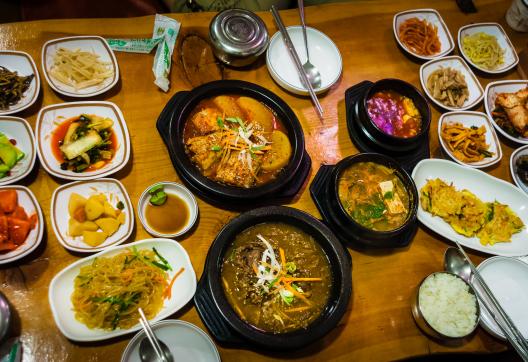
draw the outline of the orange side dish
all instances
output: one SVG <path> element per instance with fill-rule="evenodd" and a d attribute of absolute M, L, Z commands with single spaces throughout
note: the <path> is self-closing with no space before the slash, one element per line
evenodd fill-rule
<path fill-rule="evenodd" d="M 414 53 L 423 56 L 430 56 L 439 53 L 441 49 L 441 44 L 437 32 L 438 31 L 437 27 L 429 23 L 425 20 L 421 20 L 415 17 L 406 20 L 399 26 L 399 38 L 403 45 Z"/>
<path fill-rule="evenodd" d="M 37 215 L 35 214 L 28 216 L 24 208 L 18 205 L 18 196 L 16 190 L 9 189 L 7 190 L 0 191 L 0 253 L 10 251 L 15 249 L 24 243 L 31 230 L 36 227 L 37 219 Z"/>

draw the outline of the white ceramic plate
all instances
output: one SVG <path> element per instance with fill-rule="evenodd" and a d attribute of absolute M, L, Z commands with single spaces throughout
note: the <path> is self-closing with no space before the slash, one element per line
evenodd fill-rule
<path fill-rule="evenodd" d="M 174 357 L 180 361 L 207 362 L 221 361 L 220 356 L 216 347 L 212 339 L 202 330 L 193 324 L 180 320 L 166 320 L 155 323 L 152 328 L 157 338 L 165 343 Z M 128 344 L 121 358 L 121 362 L 141 362 L 139 351 L 139 346 L 141 342 L 146 336 L 144 332 L 140 331 Z"/>
<path fill-rule="evenodd" d="M 37 213 L 37 223 L 34 229 L 30 231 L 24 243 L 16 249 L 9 252 L 0 254 L 0 265 L 12 262 L 22 258 L 29 254 L 36 249 L 42 240 L 44 229 L 44 220 L 42 211 L 35 196 L 27 187 L 15 185 L 9 186 L 0 186 L 0 191 L 10 189 L 15 189 L 17 192 L 18 200 L 18 204 L 24 208 L 28 216 Z"/>
<path fill-rule="evenodd" d="M 19 112 L 31 106 L 37 100 L 40 89 L 40 80 L 38 71 L 34 62 L 31 56 L 24 52 L 18 51 L 0 50 L 0 65 L 11 71 L 17 71 L 19 76 L 26 76 L 34 74 L 34 78 L 31 82 L 29 88 L 24 93 L 20 101 L 17 103 L 9 107 L 9 109 L 5 110 L 0 109 L 0 115 L 7 115 Z"/>
<path fill-rule="evenodd" d="M 108 178 L 89 181 L 80 181 L 66 184 L 59 187 L 53 192 L 51 203 L 51 223 L 56 236 L 59 242 L 67 249 L 77 252 L 91 253 L 103 250 L 113 245 L 121 244 L 129 238 L 132 232 L 134 225 L 134 213 L 130 199 L 123 184 L 117 180 Z M 94 194 L 104 194 L 115 209 L 119 201 L 123 202 L 126 216 L 125 222 L 114 234 L 109 237 L 98 247 L 93 247 L 83 242 L 82 237 L 73 237 L 68 234 L 68 224 L 70 217 L 67 211 L 70 197 L 72 193 L 76 193 L 86 198 Z"/>
<path fill-rule="evenodd" d="M 72 37 L 68 37 L 51 40 L 45 43 L 42 49 L 41 59 L 43 72 L 46 79 L 51 88 L 57 92 L 70 97 L 91 97 L 105 92 L 112 88 L 118 82 L 119 76 L 119 70 L 117 61 L 113 52 L 107 43 L 105 39 L 99 36 L 76 36 Z M 53 58 L 58 48 L 60 47 L 72 50 L 80 49 L 80 50 L 92 52 L 100 56 L 99 60 L 110 63 L 113 71 L 113 76 L 104 80 L 101 84 L 77 90 L 73 87 L 65 84 L 52 77 L 49 72 L 53 64 Z"/>
<path fill-rule="evenodd" d="M 517 168 L 518 168 L 516 164 L 520 156 L 527 156 L 528 154 L 528 145 L 519 148 L 511 154 L 510 159 L 510 170 L 512 178 L 515 184 L 522 190 L 526 193 L 528 194 L 528 185 L 523 182 L 519 177 L 517 173 Z"/>
<path fill-rule="evenodd" d="M 307 27 L 307 35 L 310 58 L 310 62 L 318 69 L 321 75 L 321 86 L 313 90 L 317 93 L 321 93 L 327 91 L 331 86 L 337 82 L 341 75 L 342 69 L 342 59 L 339 50 L 334 42 L 325 34 L 311 27 Z M 294 63 L 285 46 L 282 36 L 278 30 L 273 36 L 270 41 L 266 56 L 267 67 L 273 79 L 283 88 L 296 94 L 309 95 L 308 91 L 301 82 L 301 81 Z M 306 54 L 303 35 L 301 26 L 289 26 L 287 30 L 293 44 L 302 64 L 306 62 Z"/>
<path fill-rule="evenodd" d="M 393 16 L 393 31 L 397 42 L 405 51 L 413 56 L 424 60 L 428 60 L 442 57 L 453 51 L 455 45 L 452 37 L 446 25 L 438 11 L 431 9 L 417 9 L 400 12 Z M 440 41 L 441 48 L 439 53 L 429 56 L 420 55 L 413 52 L 402 43 L 399 38 L 399 29 L 401 24 L 411 18 L 417 18 L 421 20 L 425 20 L 437 28 L 437 34 Z"/>
<path fill-rule="evenodd" d="M 80 322 L 76 320 L 71 298 L 74 288 L 74 281 L 79 272 L 81 267 L 91 264 L 95 258 L 115 256 L 127 248 L 136 246 L 138 250 L 155 248 L 169 263 L 174 271 L 169 271 L 169 279 L 183 266 L 185 271 L 176 279 L 172 287 L 172 298 L 165 301 L 161 311 L 150 322 L 156 322 L 173 314 L 179 310 L 191 300 L 196 290 L 196 276 L 188 254 L 182 246 L 173 240 L 156 238 L 158 239 L 147 239 L 129 244 L 116 246 L 75 262 L 58 273 L 52 280 L 50 284 L 48 297 L 54 319 L 61 332 L 70 340 L 79 341 L 95 341 L 106 340 L 118 336 L 138 331 L 142 328 L 139 323 L 129 329 L 118 329 L 111 331 L 107 331 L 100 329 L 90 329 Z"/>
<path fill-rule="evenodd" d="M 505 72 L 516 66 L 519 60 L 517 53 L 506 33 L 499 23 L 476 23 L 475 24 L 471 24 L 461 27 L 458 32 L 458 44 L 460 52 L 469 64 L 483 72 L 490 74 L 496 74 Z M 504 51 L 504 62 L 495 69 L 491 70 L 477 65 L 465 54 L 462 44 L 462 39 L 466 36 L 473 34 L 483 32 L 496 37 L 499 45 Z"/>
<path fill-rule="evenodd" d="M 523 336 L 528 340 L 528 313 L 526 313 L 526 307 L 528 304 L 528 264 L 514 258 L 496 256 L 485 260 L 478 265 L 477 269 L 493 294 L 508 315 L 514 322 Z M 481 314 L 480 325 L 487 331 L 493 335 L 504 340 L 504 335 L 496 323 L 482 305 L 480 306 Z M 481 290 L 480 283 L 473 278 L 472 284 L 476 290 Z"/>
<path fill-rule="evenodd" d="M 130 141 L 127 126 L 121 111 L 116 105 L 110 102 L 96 101 L 86 101 L 82 102 L 74 102 L 52 105 L 42 108 L 37 117 L 35 135 L 38 154 L 42 165 L 45 170 L 52 175 L 63 179 L 74 180 L 87 180 L 104 177 L 116 172 L 123 168 L 128 162 L 130 155 Z M 111 161 L 99 170 L 78 173 L 68 170 L 61 170 L 60 163 L 53 154 L 51 142 L 53 132 L 59 124 L 70 118 L 79 116 L 82 114 L 91 114 L 111 118 L 114 122 L 112 129 L 116 136 L 118 144 L 116 153 Z"/>
<path fill-rule="evenodd" d="M 424 210 L 419 205 L 417 215 L 419 220 L 426 226 L 440 235 L 452 241 L 457 240 L 463 246 L 489 254 L 507 256 L 519 256 L 528 255 L 528 196 L 512 184 L 489 175 L 482 171 L 457 164 L 447 160 L 433 159 L 427 159 L 419 162 L 414 169 L 412 175 L 419 192 L 429 179 L 441 179 L 447 183 L 452 183 L 457 190 L 467 189 L 477 196 L 481 201 L 488 202 L 497 201 L 507 205 L 519 216 L 526 226 L 522 231 L 513 235 L 510 243 L 500 243 L 490 246 L 483 246 L 477 237 L 468 238 L 455 232 L 453 228 L 440 217 L 434 216 Z"/>
<path fill-rule="evenodd" d="M 528 87 L 528 80 L 506 80 L 502 81 L 492 82 L 487 85 L 485 91 L 484 103 L 486 112 L 491 120 L 493 125 L 500 134 L 516 143 L 524 144 L 528 144 L 528 138 L 522 137 L 516 137 L 509 134 L 500 127 L 495 121 L 492 115 L 492 113 L 495 107 L 495 101 L 499 93 L 514 93 L 524 88 Z"/>
<path fill-rule="evenodd" d="M 451 111 L 466 110 L 476 106 L 481 101 L 484 96 L 484 91 L 477 78 L 463 59 L 458 56 L 449 56 L 438 59 L 434 59 L 422 65 L 420 69 L 420 79 L 423 90 L 432 101 L 440 107 Z M 469 94 L 468 98 L 462 107 L 452 107 L 445 105 L 432 96 L 434 95 L 427 89 L 427 81 L 431 73 L 441 68 L 451 68 L 457 70 L 464 76 L 468 89 Z"/>
<path fill-rule="evenodd" d="M 137 209 L 140 220 L 143 226 L 149 234 L 159 237 L 169 237 L 169 238 L 181 236 L 191 229 L 197 219 L 198 213 L 198 205 L 194 196 L 187 188 L 182 185 L 177 183 L 164 181 L 165 182 L 158 182 L 148 187 L 142 194 L 139 200 Z M 151 228 L 146 220 L 145 211 L 150 199 L 149 189 L 161 183 L 164 187 L 164 191 L 168 194 L 172 194 L 177 196 L 185 202 L 188 208 L 189 216 L 187 224 L 178 232 L 174 234 L 163 234 L 158 232 Z"/>
<path fill-rule="evenodd" d="M 481 112 L 459 111 L 447 112 L 441 116 L 438 122 L 438 137 L 444 151 L 457 163 L 471 167 L 478 168 L 488 167 L 499 162 L 502 157 L 502 151 L 499 140 L 487 115 Z M 455 123 L 460 123 L 469 128 L 473 126 L 479 127 L 484 126 L 486 130 L 485 136 L 486 142 L 489 146 L 488 151 L 494 154 L 492 157 L 482 159 L 481 161 L 469 163 L 458 160 L 453 154 L 441 136 L 442 127 L 444 123 L 450 124 Z"/>
<path fill-rule="evenodd" d="M 16 146 L 26 155 L 10 170 L 10 174 L 0 179 L 0 186 L 14 183 L 26 177 L 32 171 L 36 157 L 36 152 L 35 141 L 32 129 L 28 122 L 21 118 L 9 116 L 0 116 L 0 132 L 6 135 L 8 138 L 16 141 Z"/>

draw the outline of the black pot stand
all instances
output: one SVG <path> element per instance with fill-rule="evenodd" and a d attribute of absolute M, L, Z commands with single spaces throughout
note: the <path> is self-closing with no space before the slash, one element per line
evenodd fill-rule
<path fill-rule="evenodd" d="M 254 200 L 248 205 L 247 201 L 241 200 L 237 201 L 229 198 L 222 198 L 209 192 L 207 188 L 201 187 L 186 176 L 186 175 L 181 169 L 181 165 L 176 154 L 173 149 L 170 133 L 171 121 L 175 112 L 179 107 L 189 93 L 189 91 L 183 91 L 175 94 L 169 101 L 158 118 L 156 125 L 158 131 L 168 151 L 172 163 L 180 178 L 192 192 L 209 203 L 224 209 L 237 209 L 252 208 L 256 206 L 274 203 L 286 203 L 298 194 L 310 172 L 312 162 L 308 153 L 304 151 L 300 164 L 296 172 L 296 177 L 294 177 L 277 192 L 273 196 Z"/>
<path fill-rule="evenodd" d="M 367 248 L 399 248 L 408 246 L 411 242 L 418 229 L 418 221 L 414 222 L 407 232 L 395 238 L 391 238 L 389 243 L 380 243 L 380 241 L 372 240 L 365 238 L 358 238 L 346 233 L 347 225 L 343 224 L 334 213 L 334 209 L 330 203 L 329 193 L 329 183 L 330 177 L 335 165 L 321 165 L 310 187 L 310 193 L 313 200 L 325 223 L 331 228 L 334 233 L 345 245 L 350 246 L 356 249 Z"/>
<path fill-rule="evenodd" d="M 429 141 L 429 136 L 414 149 L 404 152 L 390 151 L 376 144 L 367 134 L 360 123 L 358 111 L 358 102 L 373 83 L 369 81 L 364 81 L 349 88 L 345 91 L 345 101 L 347 126 L 350 138 L 358 150 L 362 152 L 377 153 L 384 154 L 393 158 L 398 161 L 405 170 L 410 174 L 417 163 L 421 160 L 430 158 Z"/>

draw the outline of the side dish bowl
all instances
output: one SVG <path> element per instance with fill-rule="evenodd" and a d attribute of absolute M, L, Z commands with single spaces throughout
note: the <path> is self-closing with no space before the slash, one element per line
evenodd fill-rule
<path fill-rule="evenodd" d="M 483 168 L 488 167 L 497 163 L 502 159 L 502 149 L 498 138 L 488 116 L 482 112 L 459 111 L 443 113 L 438 122 L 438 135 L 440 143 L 445 153 L 455 161 L 460 164 L 475 168 Z M 442 128 L 444 124 L 451 124 L 454 123 L 459 123 L 468 128 L 473 127 L 485 127 L 485 136 L 484 134 L 486 144 L 490 147 L 486 150 L 492 154 L 492 156 L 483 158 L 482 160 L 474 162 L 465 162 L 460 160 L 455 156 L 442 136 Z"/>
<path fill-rule="evenodd" d="M 528 194 L 528 184 L 524 183 L 518 173 L 519 171 L 517 163 L 521 156 L 528 157 L 528 144 L 517 149 L 511 154 L 510 159 L 510 170 L 511 176 L 515 184 L 523 191 Z"/>
<path fill-rule="evenodd" d="M 330 230 L 323 223 L 306 213 L 292 208 L 277 206 L 273 206 L 251 210 L 235 218 L 222 228 L 213 242 L 208 254 L 204 272 L 207 273 L 207 283 L 204 287 L 208 289 L 220 315 L 234 331 L 248 341 L 261 347 L 277 350 L 296 349 L 314 342 L 320 339 L 336 326 L 346 311 L 352 290 L 351 267 L 348 252 Z M 276 334 L 257 329 L 240 318 L 228 301 L 222 286 L 221 271 L 225 254 L 238 234 L 252 226 L 269 222 L 285 223 L 297 227 L 314 238 L 328 258 L 332 276 L 332 282 L 329 299 L 321 314 L 307 327 L 290 332 Z"/>
<path fill-rule="evenodd" d="M 36 152 L 35 140 L 32 128 L 26 120 L 21 118 L 9 116 L 0 116 L 0 133 L 4 134 L 11 142 L 16 142 L 15 146 L 24 153 L 24 157 L 16 163 L 14 167 L 10 169 L 8 174 L 0 179 L 0 186 L 14 183 L 24 178 L 30 173 L 34 166 L 37 157 Z"/>
<path fill-rule="evenodd" d="M 31 82 L 28 89 L 24 93 L 21 98 L 17 103 L 10 106 L 6 109 L 0 109 L 0 115 L 6 115 L 19 112 L 33 105 L 38 97 L 40 90 L 40 79 L 38 70 L 32 57 L 27 53 L 19 51 L 4 50 L 0 50 L 0 66 L 7 68 L 10 71 L 16 71 L 19 76 L 25 76 L 34 75 L 34 78 Z"/>
<path fill-rule="evenodd" d="M 360 124 L 359 125 L 364 134 L 378 146 L 389 151 L 407 151 L 416 148 L 427 139 L 431 118 L 431 114 L 429 104 L 423 95 L 412 85 L 404 81 L 397 79 L 382 79 L 372 84 L 359 101 L 357 105 Z M 368 110 L 368 102 L 374 94 L 382 91 L 393 91 L 412 100 L 421 117 L 421 123 L 420 128 L 416 135 L 407 138 L 391 135 L 381 130 L 369 115 Z"/>
<path fill-rule="evenodd" d="M 168 273 L 171 279 L 180 267 L 185 267 L 184 272 L 176 279 L 171 287 L 171 298 L 165 300 L 161 311 L 150 321 L 153 323 L 161 320 L 173 314 L 186 305 L 193 296 L 196 289 L 196 277 L 189 256 L 183 247 L 173 240 L 158 238 L 154 239 L 147 239 L 129 244 L 116 246 L 93 255 L 79 260 L 71 264 L 55 275 L 50 284 L 48 295 L 49 302 L 54 319 L 60 331 L 70 340 L 82 342 L 106 340 L 115 337 L 135 332 L 141 329 L 139 322 L 134 326 L 128 329 L 117 329 L 110 331 L 99 329 L 90 329 L 75 318 L 71 296 L 74 290 L 74 281 L 83 266 L 91 265 L 96 258 L 114 256 L 120 253 L 125 249 L 135 247 L 139 250 L 155 247 L 160 254 L 164 256 L 168 263 L 173 266 L 173 270 Z"/>
<path fill-rule="evenodd" d="M 438 11 L 434 9 L 416 9 L 414 10 L 408 10 L 395 14 L 393 18 L 393 30 L 395 38 L 400 47 L 404 49 L 407 53 L 420 59 L 427 60 L 443 57 L 453 51 L 454 47 L 455 47 L 454 42 L 449 30 Z M 399 30 L 401 23 L 411 18 L 417 18 L 421 20 L 425 20 L 437 28 L 437 33 L 440 43 L 440 51 L 436 54 L 428 56 L 417 54 L 406 47 L 401 41 L 399 35 Z"/>

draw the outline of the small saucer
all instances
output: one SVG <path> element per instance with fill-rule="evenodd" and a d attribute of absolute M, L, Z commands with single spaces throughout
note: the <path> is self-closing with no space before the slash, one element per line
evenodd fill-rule
<path fill-rule="evenodd" d="M 154 236 L 161 237 L 167 237 L 172 238 L 180 236 L 188 232 L 196 222 L 198 216 L 199 210 L 197 202 L 193 194 L 184 186 L 178 183 L 166 181 L 158 182 L 146 188 L 140 197 L 137 209 L 138 215 L 143 226 L 148 233 Z M 155 231 L 148 223 L 146 219 L 145 212 L 147 206 L 150 199 L 149 191 L 152 187 L 163 184 L 165 193 L 175 195 L 185 202 L 189 210 L 189 217 L 187 223 L 181 230 L 176 233 L 170 234 L 165 234 Z"/>

